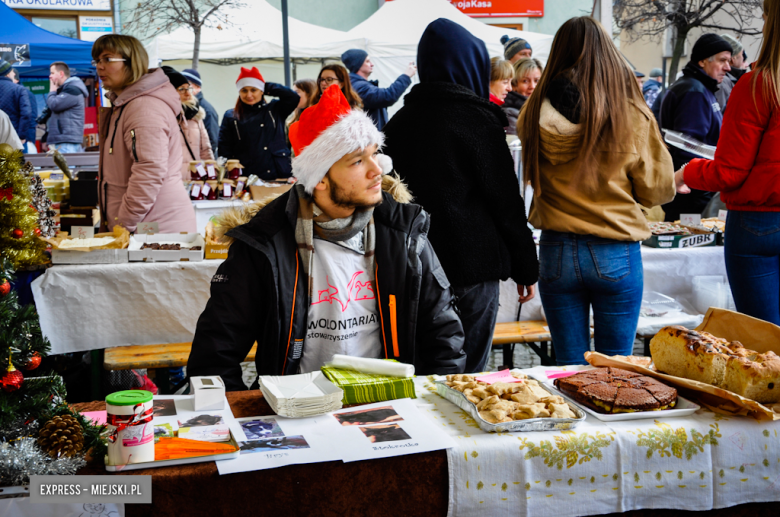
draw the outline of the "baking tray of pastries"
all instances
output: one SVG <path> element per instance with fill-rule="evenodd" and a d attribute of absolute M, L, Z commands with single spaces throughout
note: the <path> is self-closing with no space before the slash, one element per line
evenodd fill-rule
<path fill-rule="evenodd" d="M 518 389 L 529 381 L 532 385 L 538 399 L 536 403 L 525 404 L 508 399 L 513 395 L 507 392 L 500 395 L 489 392 L 490 396 L 480 400 L 482 407 L 478 409 L 478 404 L 469 399 L 463 392 L 447 385 L 447 380 L 435 380 L 435 386 L 439 395 L 459 407 L 472 417 L 482 430 L 488 432 L 562 431 L 572 429 L 585 420 L 586 415 L 576 403 L 559 396 L 541 383 L 533 379 L 522 381 L 511 386 L 506 383 L 487 384 L 473 382 L 479 385 L 476 389 L 481 388 L 486 391 L 492 386 L 495 391 Z M 497 405 L 515 403 L 516 410 L 513 415 L 521 419 L 514 419 L 511 413 L 507 412 L 506 421 L 492 423 L 485 418 L 491 419 L 501 409 L 490 409 L 489 403 L 494 396 L 499 398 Z M 543 409 L 538 413 L 550 415 L 533 417 L 531 413 L 525 412 L 540 404 L 545 405 L 547 409 Z M 555 407 L 570 415 L 562 418 L 551 416 L 555 413 Z M 514 398 L 522 398 L 524 392 L 517 392 Z M 520 379 L 526 375 L 512 371 Z M 475 377 L 464 375 L 456 377 Z"/>
<path fill-rule="evenodd" d="M 608 422 L 656 418 L 678 417 L 691 415 L 701 408 L 699 405 L 679 395 L 675 389 L 664 384 L 657 380 L 627 371 L 613 368 L 594 368 L 580 371 L 576 376 L 560 378 L 551 384 L 549 380 L 539 379 L 542 384 L 571 403 L 577 403 L 583 410 L 601 421 Z M 643 379 L 650 391 L 645 392 L 636 386 L 621 382 L 593 382 L 597 379 L 587 377 L 589 372 L 598 371 L 605 374 L 609 370 L 613 370 Z M 568 388 L 578 388 L 592 391 L 588 395 L 589 403 L 598 406 L 592 408 L 574 397 L 581 395 L 579 390 L 577 393 L 564 391 L 558 384 L 564 385 Z M 599 400 L 599 388 L 613 389 L 609 397 L 610 403 L 604 407 L 604 399 Z M 573 379 L 583 376 L 584 383 L 571 386 Z M 626 390 L 626 396 L 622 395 L 621 390 Z M 608 385 L 621 386 L 616 389 Z M 601 411 L 597 410 L 600 405 Z"/>

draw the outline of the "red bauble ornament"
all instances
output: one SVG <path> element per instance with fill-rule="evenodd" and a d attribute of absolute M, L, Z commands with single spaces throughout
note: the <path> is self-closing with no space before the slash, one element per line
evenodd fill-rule
<path fill-rule="evenodd" d="M 34 232 L 36 236 L 40 236 L 41 235 L 41 231 L 40 228 L 36 228 L 35 227 Z"/>
<path fill-rule="evenodd" d="M 21 388 L 23 381 L 23 374 L 19 371 L 11 364 L 6 374 L 0 379 L 0 383 L 4 391 L 8 392 L 12 392 L 17 390 Z"/>
<path fill-rule="evenodd" d="M 9 294 L 11 290 L 11 286 L 9 282 L 7 280 L 3 279 L 2 283 L 0 283 L 0 296 L 5 296 Z"/>
<path fill-rule="evenodd" d="M 24 369 L 29 371 L 37 368 L 41 364 L 42 358 L 38 352 L 35 352 L 24 366 Z"/>
<path fill-rule="evenodd" d="M 14 229 L 12 232 L 12 236 L 17 239 L 19 239 L 23 237 L 24 236 L 24 232 L 20 229 Z"/>

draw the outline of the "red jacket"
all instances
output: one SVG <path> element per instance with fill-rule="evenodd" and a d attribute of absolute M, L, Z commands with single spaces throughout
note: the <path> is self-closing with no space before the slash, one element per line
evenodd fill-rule
<path fill-rule="evenodd" d="M 714 160 L 694 159 L 684 169 L 685 184 L 694 189 L 721 192 L 721 198 L 730 210 L 755 211 L 780 211 L 780 140 L 780 113 L 774 103 L 766 101 L 763 94 L 763 85 L 757 81 L 755 100 L 753 93 L 753 83 L 756 72 L 748 72 L 741 78 L 732 91 L 728 101 L 728 108 L 725 113 Z"/>

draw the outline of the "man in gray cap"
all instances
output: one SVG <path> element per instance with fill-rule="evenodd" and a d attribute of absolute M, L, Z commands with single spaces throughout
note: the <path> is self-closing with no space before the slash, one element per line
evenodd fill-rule
<path fill-rule="evenodd" d="M 500 40 L 504 47 L 504 57 L 513 64 L 525 57 L 532 57 L 532 47 L 525 39 L 518 37 L 511 38 L 507 35 L 503 35 Z"/>
<path fill-rule="evenodd" d="M 217 150 L 219 131 L 219 117 L 214 107 L 204 98 L 202 90 L 202 80 L 199 72 L 194 69 L 185 69 L 181 74 L 186 78 L 193 89 L 193 92 L 200 106 L 204 108 L 206 115 L 204 123 L 214 155 L 217 156 Z"/>
<path fill-rule="evenodd" d="M 648 107 L 653 107 L 652 106 L 663 87 L 663 72 L 661 68 L 653 68 L 649 75 L 649 79 L 646 80 L 642 88 L 643 97 L 648 105 Z"/>
<path fill-rule="evenodd" d="M 372 72 L 374 67 L 367 52 L 361 49 L 350 49 L 343 53 L 341 57 L 343 63 L 350 73 L 350 79 L 352 87 L 362 100 L 364 110 L 381 132 L 388 119 L 387 107 L 394 105 L 403 93 L 411 84 L 411 78 L 416 74 L 417 68 L 414 63 L 410 63 L 406 71 L 402 74 L 387 88 L 378 88 L 378 81 L 369 81 L 368 78 Z"/>
<path fill-rule="evenodd" d="M 728 99 L 734 86 L 739 79 L 747 70 L 743 69 L 744 65 L 744 47 L 738 40 L 727 34 L 723 34 L 720 36 L 732 46 L 732 56 L 730 62 L 731 70 L 726 74 L 721 83 L 719 91 L 715 94 L 722 111 L 725 110 Z"/>

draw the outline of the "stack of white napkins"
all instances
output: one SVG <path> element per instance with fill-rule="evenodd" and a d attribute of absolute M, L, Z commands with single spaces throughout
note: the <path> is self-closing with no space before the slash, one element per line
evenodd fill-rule
<path fill-rule="evenodd" d="M 275 413 L 281 416 L 293 418 L 306 417 L 322 414 L 337 410 L 342 408 L 343 391 L 324 376 L 321 371 L 287 376 L 259 376 L 259 386 L 264 396 Z"/>

